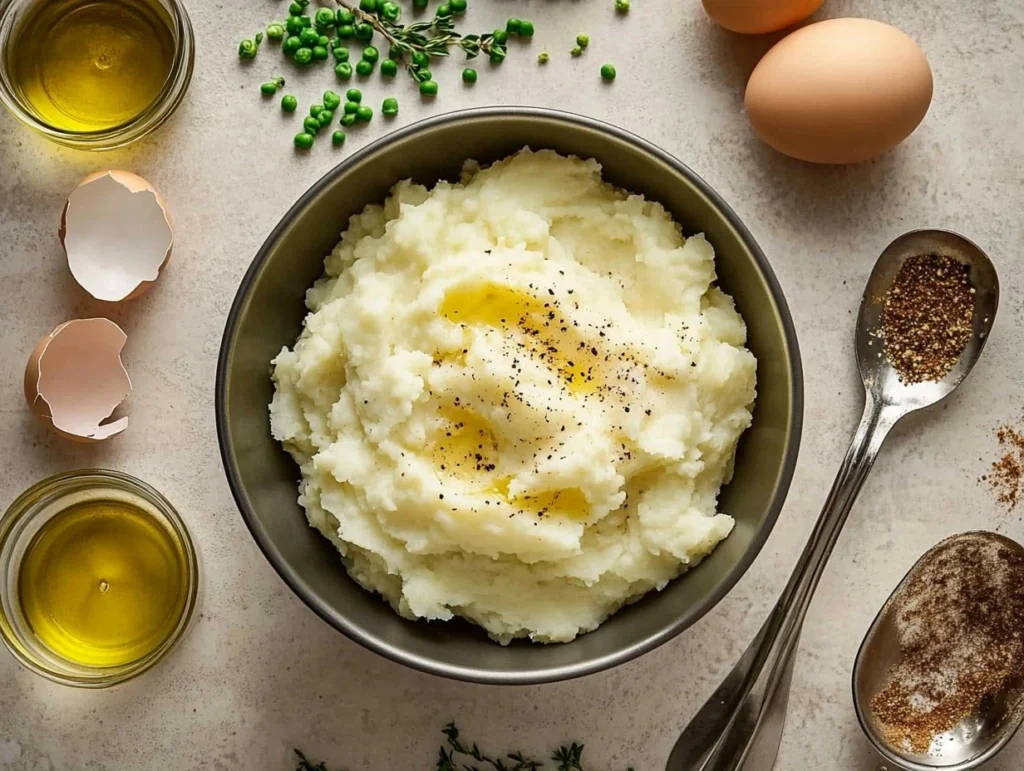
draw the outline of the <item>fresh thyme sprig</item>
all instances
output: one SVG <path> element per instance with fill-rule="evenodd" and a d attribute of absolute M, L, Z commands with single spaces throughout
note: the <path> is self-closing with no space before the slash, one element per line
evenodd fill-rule
<path fill-rule="evenodd" d="M 460 733 L 454 722 L 447 724 L 442 732 L 446 738 L 446 746 L 442 745 L 439 749 L 435 771 L 543 771 L 549 768 L 544 762 L 528 758 L 521 752 L 509 753 L 502 758 L 494 758 L 487 755 L 474 743 L 470 745 L 464 743 L 460 738 Z M 569 746 L 559 747 L 552 755 L 551 760 L 557 764 L 553 771 L 584 771 L 582 764 L 583 744 L 573 743 Z M 295 771 L 328 771 L 324 762 L 314 766 L 300 750 L 294 749 L 299 761 Z M 482 765 L 477 765 L 468 761 L 474 761 Z M 634 771 L 631 767 L 626 771 Z"/>
<path fill-rule="evenodd" d="M 493 33 L 481 35 L 463 35 L 455 31 L 455 19 L 451 16 L 436 15 L 433 19 L 405 25 L 385 18 L 378 14 L 365 11 L 345 0 L 336 0 L 339 5 L 352 13 L 360 23 L 368 24 L 387 41 L 390 47 L 389 57 L 404 65 L 412 78 L 418 82 L 422 82 L 420 74 L 424 67 L 416 65 L 412 55 L 419 53 L 431 58 L 448 57 L 453 47 L 457 47 L 465 53 L 468 59 L 473 59 L 483 53 L 498 61 L 503 60 L 507 53 L 507 45 L 496 41 Z"/>

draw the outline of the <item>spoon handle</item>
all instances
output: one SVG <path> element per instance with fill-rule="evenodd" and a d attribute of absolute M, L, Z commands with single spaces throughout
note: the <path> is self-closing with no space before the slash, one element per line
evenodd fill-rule
<path fill-rule="evenodd" d="M 794 658 L 803 622 L 814 592 L 852 506 L 888 433 L 904 413 L 902 409 L 879 401 L 868 391 L 863 416 L 809 540 L 781 597 L 756 637 L 735 667 L 683 731 L 669 759 L 666 771 L 732 771 L 751 761 L 748 771 L 771 771 L 781 739 Z"/>

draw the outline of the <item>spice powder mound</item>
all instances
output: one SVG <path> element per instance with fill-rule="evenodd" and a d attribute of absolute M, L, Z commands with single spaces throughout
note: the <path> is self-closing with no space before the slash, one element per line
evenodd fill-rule
<path fill-rule="evenodd" d="M 952 258 L 938 255 L 920 255 L 909 258 L 903 263 L 883 301 L 881 332 L 886 354 L 902 381 L 909 384 L 942 379 L 954 367 L 971 338 L 973 315 L 973 291 L 969 278 L 969 267 Z"/>
<path fill-rule="evenodd" d="M 890 601 L 889 607 L 901 648 L 901 659 L 890 671 L 884 688 L 872 700 L 871 707 L 877 723 L 892 746 L 920 754 L 930 751 L 936 738 L 957 726 L 963 719 L 986 712 L 986 705 L 1004 703 L 1021 709 L 1024 696 L 1024 557 L 1008 540 L 994 534 L 969 533 L 943 541 L 923 556 Z"/>

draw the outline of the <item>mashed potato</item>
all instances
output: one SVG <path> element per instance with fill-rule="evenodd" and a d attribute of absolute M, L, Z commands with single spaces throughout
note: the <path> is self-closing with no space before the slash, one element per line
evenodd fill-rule
<path fill-rule="evenodd" d="M 718 491 L 729 476 L 736 442 L 751 421 L 757 363 L 745 346 L 746 328 L 729 297 L 714 287 L 714 250 L 701 234 L 686 239 L 662 206 L 603 184 L 599 163 L 526 150 L 484 170 L 469 163 L 460 184 L 439 183 L 432 191 L 403 181 L 386 202 L 354 216 L 306 300 L 310 311 L 296 345 L 275 358 L 271 429 L 301 467 L 299 499 L 311 523 L 336 545 L 351 576 L 368 590 L 379 592 L 406 618 L 469 618 L 502 643 L 523 635 L 542 642 L 566 641 L 595 628 L 617 609 L 693 567 L 730 533 L 734 520 L 715 510 Z"/>

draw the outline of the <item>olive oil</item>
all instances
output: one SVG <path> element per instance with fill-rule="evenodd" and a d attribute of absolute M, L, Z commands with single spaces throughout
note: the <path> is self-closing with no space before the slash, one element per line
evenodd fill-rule
<path fill-rule="evenodd" d="M 144 111 L 160 94 L 172 68 L 175 54 L 175 42 L 169 14 L 157 0 L 37 0 L 15 32 L 7 51 L 8 66 L 16 85 L 39 118 L 57 129 L 72 132 L 102 131 L 126 123 Z"/>
<path fill-rule="evenodd" d="M 18 594 L 22 613 L 38 640 L 57 656 L 87 667 L 113 667 L 137 661 L 158 648 L 174 631 L 183 614 L 188 596 L 188 570 L 186 554 L 174 533 L 145 510 L 120 501 L 92 501 L 74 504 L 49 520 L 32 539 L 20 564 Z"/>

